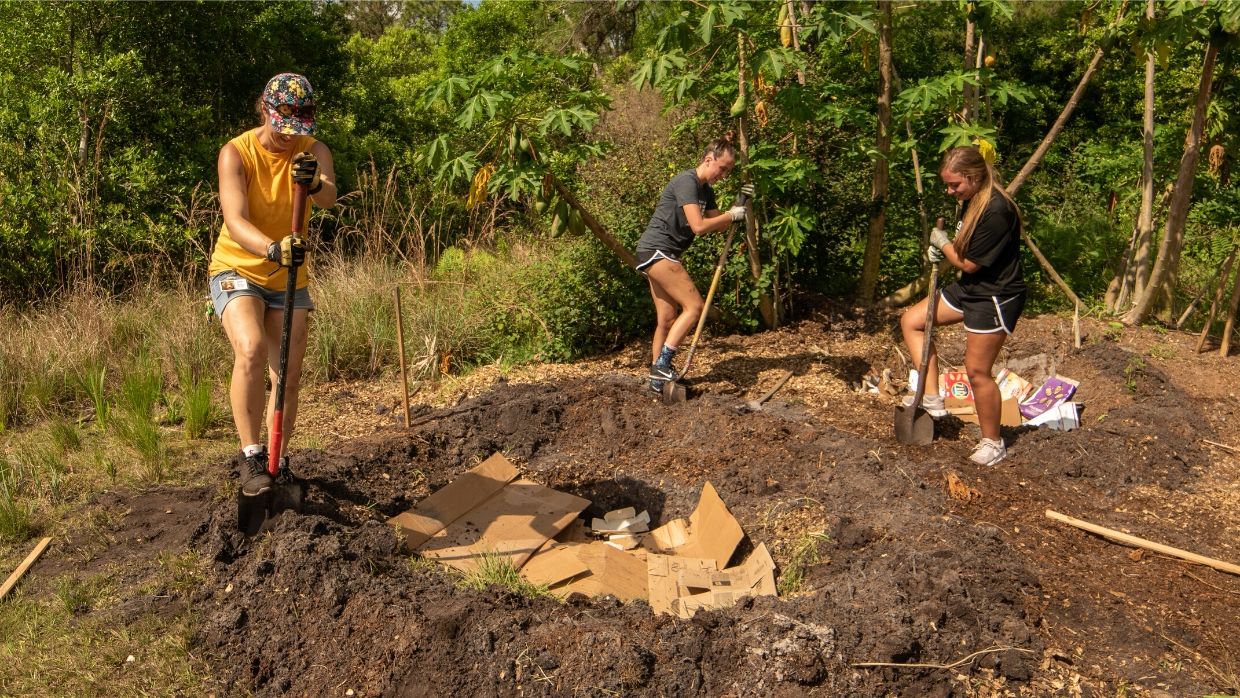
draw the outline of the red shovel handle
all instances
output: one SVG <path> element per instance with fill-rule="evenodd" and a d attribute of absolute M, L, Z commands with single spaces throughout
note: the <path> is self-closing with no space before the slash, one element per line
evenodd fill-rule
<path fill-rule="evenodd" d="M 270 435 L 268 472 L 273 478 L 279 474 L 279 461 L 282 454 L 283 437 L 284 431 L 283 414 L 285 387 L 293 311 L 298 272 L 298 267 L 295 263 L 288 271 L 284 303 L 279 365 L 276 385 L 273 390 L 275 398 Z M 291 236 L 298 237 L 304 228 L 308 189 L 306 184 L 294 183 Z"/>

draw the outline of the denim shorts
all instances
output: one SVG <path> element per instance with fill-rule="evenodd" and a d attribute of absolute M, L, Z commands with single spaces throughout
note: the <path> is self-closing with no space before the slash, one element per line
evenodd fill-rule
<path fill-rule="evenodd" d="M 218 273 L 210 279 L 209 285 L 211 298 L 216 316 L 221 318 L 228 303 L 235 298 L 246 296 L 262 299 L 268 310 L 283 310 L 286 290 L 270 290 L 251 281 L 232 270 Z M 306 286 L 295 291 L 293 305 L 294 309 L 314 310 L 314 304 Z"/>

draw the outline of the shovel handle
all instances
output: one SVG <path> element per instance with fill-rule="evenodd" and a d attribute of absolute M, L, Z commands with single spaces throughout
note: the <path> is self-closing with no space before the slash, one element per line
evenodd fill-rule
<path fill-rule="evenodd" d="M 713 273 L 712 279 L 696 328 L 680 377 L 684 378 L 688 373 L 710 308 L 722 274 L 736 229 L 736 225 L 731 225 Z M 743 193 L 738 196 L 736 205 L 744 206 L 748 203 L 749 197 Z"/>
<path fill-rule="evenodd" d="M 296 290 L 298 271 L 298 264 L 293 264 L 288 270 L 283 312 L 279 364 L 276 384 L 274 388 L 274 404 L 270 434 L 268 472 L 273 478 L 279 474 L 279 462 L 282 452 L 284 428 L 283 415 L 285 388 L 293 312 L 293 307 Z M 294 182 L 291 236 L 298 237 L 304 228 L 308 191 L 308 185 Z"/>
<path fill-rule="evenodd" d="M 932 262 L 931 266 L 927 304 L 927 315 L 921 361 L 918 372 L 918 385 L 914 394 L 913 410 L 919 409 L 925 393 L 926 378 L 933 339 L 934 322 L 936 315 L 938 293 L 937 295 L 938 264 Z"/>

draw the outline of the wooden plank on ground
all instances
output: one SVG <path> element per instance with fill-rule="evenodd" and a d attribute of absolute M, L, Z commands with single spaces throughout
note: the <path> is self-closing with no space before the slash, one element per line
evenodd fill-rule
<path fill-rule="evenodd" d="M 35 547 L 19 565 L 13 573 L 8 576 L 0 590 L 0 600 L 3 600 L 7 595 L 16 585 L 21 578 L 35 563 L 49 545 L 53 538 L 45 537 L 38 542 Z"/>
<path fill-rule="evenodd" d="M 389 519 L 389 523 L 398 525 L 404 537 L 404 545 L 407 550 L 414 550 L 469 511 L 477 507 L 517 477 L 518 473 L 514 465 L 500 453 L 495 453 L 482 463 L 466 472 L 424 499 L 411 509 Z"/>
<path fill-rule="evenodd" d="M 590 502 L 580 497 L 553 489 L 526 479 L 519 479 L 508 484 L 474 509 L 468 511 L 426 541 L 418 550 L 423 555 L 464 571 L 475 571 L 485 555 L 494 554 L 508 559 L 518 569 L 549 540 L 570 524 Z"/>

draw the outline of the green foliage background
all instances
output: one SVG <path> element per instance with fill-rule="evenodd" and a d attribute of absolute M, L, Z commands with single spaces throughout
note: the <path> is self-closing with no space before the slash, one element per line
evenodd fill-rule
<path fill-rule="evenodd" d="M 644 284 L 593 238 L 554 236 L 548 171 L 620 242 L 632 249 L 666 180 L 694 164 L 705 142 L 736 127 L 737 31 L 746 36 L 748 62 L 769 88 L 746 104 L 766 270 L 755 284 L 738 254 L 732 259 L 719 303 L 736 328 L 757 328 L 757 292 L 779 284 L 789 308 L 809 293 L 845 297 L 855 290 L 868 222 L 876 124 L 877 56 L 874 6 L 864 2 L 817 3 L 802 21 L 801 52 L 781 45 L 777 3 L 578 3 L 559 0 L 487 0 L 476 6 L 447 2 L 132 3 L 126 2 L 4 3 L 0 42 L 0 301 L 24 307 L 87 286 L 120 295 L 138 287 L 201 279 L 217 227 L 214 158 L 225 140 L 257 123 L 252 103 L 269 75 L 289 69 L 309 75 L 320 95 L 320 135 L 336 156 L 343 205 L 313 221 L 319 251 L 416 265 L 428 275 L 447 248 L 493 255 L 522 300 L 488 309 L 494 326 L 472 359 L 524 356 L 565 359 L 609 348 L 642 333 L 651 319 Z M 895 5 L 894 46 L 899 83 L 880 293 L 897 289 L 921 272 L 921 234 L 910 153 L 919 152 L 928 215 L 953 215 L 935 175 L 939 149 L 972 133 L 992 134 L 1008 177 L 1030 156 L 1100 43 L 1112 47 L 1074 117 L 1018 197 L 1033 236 L 1074 289 L 1093 303 L 1099 300 L 1131 233 L 1138 203 L 1144 47 L 1158 47 L 1157 176 L 1159 191 L 1175 177 L 1206 36 L 1230 37 L 1212 10 L 1184 0 L 1159 6 L 1160 22 L 1146 23 L 1133 8 L 1116 24 L 1117 2 L 905 2 Z M 1229 173 L 1236 131 L 1235 47 L 1228 41 L 1221 55 L 1206 136 L 1224 154 L 1220 166 L 1200 168 L 1180 282 L 1182 297 L 1194 295 L 1230 250 L 1239 199 Z M 972 11 L 995 65 L 976 74 L 962 69 L 963 28 Z M 964 84 L 978 84 L 989 98 L 985 118 L 964 125 L 953 120 Z M 1024 266 L 1036 290 L 1035 307 L 1055 308 L 1061 301 L 1030 257 Z M 695 278 L 706 279 L 718 241 L 697 244 L 686 260 Z M 471 185 L 488 165 L 481 201 L 467 200 Z M 512 251 L 531 247 L 544 253 L 522 261 Z M 754 101 L 763 101 L 768 118 L 756 119 Z M 724 182 L 720 199 L 732 196 L 736 182 Z"/>

